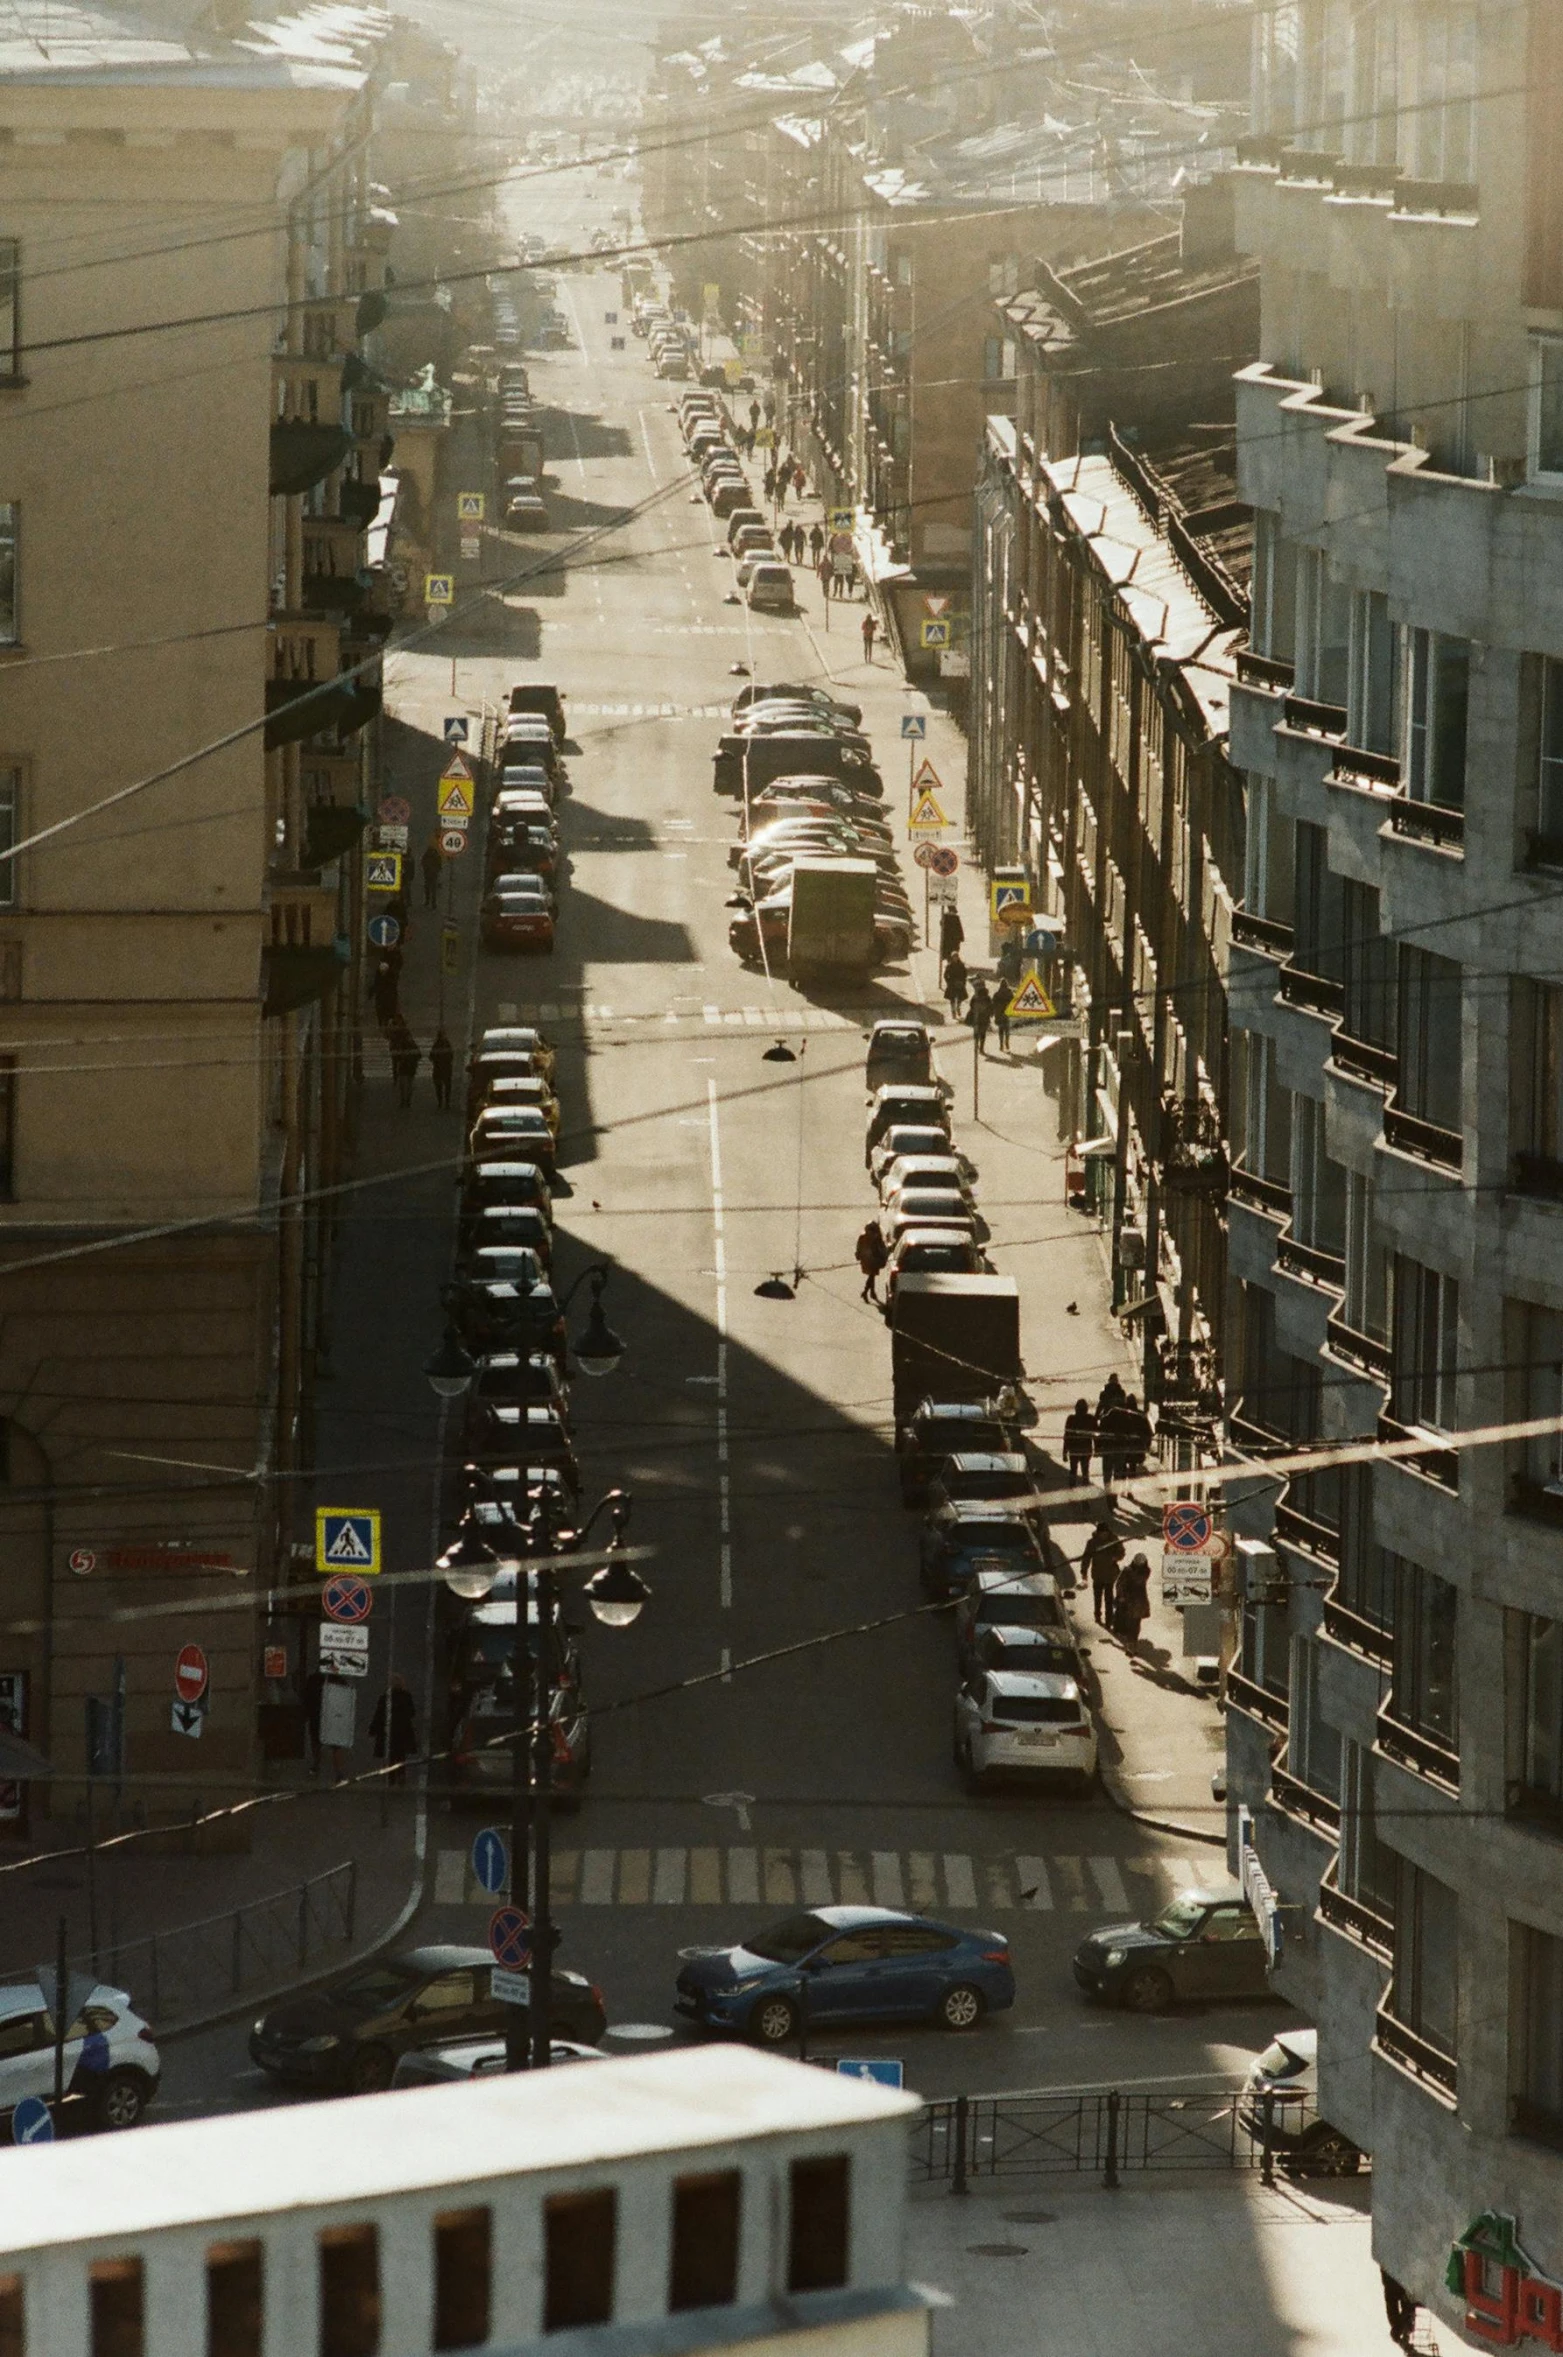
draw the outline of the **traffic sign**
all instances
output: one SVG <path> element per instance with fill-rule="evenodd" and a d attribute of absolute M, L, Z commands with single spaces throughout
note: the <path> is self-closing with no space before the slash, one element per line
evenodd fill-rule
<path fill-rule="evenodd" d="M 909 785 L 913 794 L 924 791 L 942 792 L 942 782 L 931 761 L 926 757 L 917 764 Z"/>
<path fill-rule="evenodd" d="M 930 845 L 929 867 L 934 875 L 941 878 L 952 878 L 957 874 L 960 864 L 959 852 L 952 846 L 942 845 Z"/>
<path fill-rule="evenodd" d="M 315 1514 L 315 1557 L 317 1571 L 327 1573 L 346 1568 L 367 1575 L 377 1574 L 381 1567 L 381 1520 L 378 1508 L 360 1510 L 317 1507 Z"/>
<path fill-rule="evenodd" d="M 456 856 L 463 852 L 467 846 L 467 834 L 464 827 L 449 826 L 441 833 L 440 846 L 442 854 L 446 856 Z"/>
<path fill-rule="evenodd" d="M 95 1570 L 98 1559 L 96 1552 L 85 1548 L 76 1548 L 71 1551 L 67 1559 L 68 1567 L 72 1574 L 79 1576 L 87 1576 Z"/>
<path fill-rule="evenodd" d="M 380 802 L 377 809 L 377 818 L 383 826 L 409 826 L 412 815 L 411 801 L 399 796 L 386 796 Z"/>
<path fill-rule="evenodd" d="M 452 751 L 440 775 L 442 783 L 453 778 L 465 780 L 471 782 L 474 774 L 468 757 L 458 749 Z"/>
<path fill-rule="evenodd" d="M 171 1732 L 192 1739 L 199 1739 L 203 1733 L 207 1711 L 207 1700 L 187 1701 L 175 1698 L 171 1711 Z"/>
<path fill-rule="evenodd" d="M 473 1876 L 483 1891 L 492 1896 L 504 1891 L 509 1879 L 509 1851 L 505 1840 L 498 1828 L 486 1828 L 476 1835 L 472 1844 L 471 1861 Z"/>
<path fill-rule="evenodd" d="M 370 918 L 367 928 L 368 937 L 372 945 L 378 949 L 387 950 L 395 947 L 401 936 L 401 926 L 398 920 L 388 913 L 382 913 Z"/>
<path fill-rule="evenodd" d="M 181 1649 L 176 1659 L 174 1678 L 176 1692 L 181 1699 L 190 1702 L 198 1701 L 205 1692 L 208 1684 L 209 1668 L 207 1658 L 201 1647 L 190 1642 Z"/>
<path fill-rule="evenodd" d="M 457 512 L 459 521 L 483 522 L 486 512 L 486 495 L 481 492 L 457 492 Z"/>
<path fill-rule="evenodd" d="M 1056 1010 L 1035 969 L 1031 969 L 1024 975 L 1011 996 L 1008 1013 L 1012 1023 L 1050 1019 Z"/>
<path fill-rule="evenodd" d="M 529 1918 L 525 1911 L 508 1903 L 495 1909 L 489 1923 L 489 1944 L 496 1964 L 512 1971 L 520 1971 L 531 1958 L 531 1934 Z"/>
<path fill-rule="evenodd" d="M 902 740 L 925 741 L 927 732 L 927 717 L 925 713 L 907 712 L 901 715 L 900 732 Z"/>
<path fill-rule="evenodd" d="M 874 2084 L 899 2090 L 904 2085 L 904 2064 L 899 2060 L 884 2058 L 852 2058 L 842 2057 L 837 2059 L 835 2069 L 837 2075 L 848 2076 Z"/>
<path fill-rule="evenodd" d="M 1175 1551 L 1190 1554 L 1204 1553 L 1207 1549 L 1212 1535 L 1213 1523 L 1209 1509 L 1196 1502 L 1183 1500 L 1166 1503 L 1163 1509 L 1163 1535 L 1166 1546 Z"/>
<path fill-rule="evenodd" d="M 947 827 L 950 822 L 932 790 L 925 787 L 917 793 L 913 800 L 908 822 L 909 833 L 932 833 Z"/>
<path fill-rule="evenodd" d="M 368 1628 L 341 1625 L 333 1622 L 322 1622 L 318 1629 L 318 1649 L 321 1668 L 331 1675 L 353 1678 L 366 1678 L 369 1670 L 368 1658 L 370 1633 Z"/>
<path fill-rule="evenodd" d="M 425 578 L 424 598 L 426 604 L 432 607 L 450 608 L 455 602 L 454 576 L 443 574 L 427 574 Z"/>
<path fill-rule="evenodd" d="M 496 1965 L 491 1968 L 490 1993 L 496 2001 L 525 2006 L 529 2003 L 530 1985 L 526 1972 L 512 1971 Z"/>
<path fill-rule="evenodd" d="M 470 819 L 474 810 L 474 794 L 471 780 L 462 777 L 448 776 L 440 781 L 437 797 L 438 814 L 443 823 L 457 818 Z"/>
<path fill-rule="evenodd" d="M 990 913 L 996 920 L 1003 921 L 1005 910 L 1014 909 L 1025 915 L 1029 913 L 1031 896 L 1029 882 L 1023 879 L 1001 879 L 990 882 Z"/>
<path fill-rule="evenodd" d="M 830 532 L 851 534 L 854 522 L 854 509 L 837 507 L 829 511 L 828 521 Z"/>
<path fill-rule="evenodd" d="M 336 1623 L 353 1624 L 367 1622 L 372 1614 L 373 1592 L 364 1579 L 354 1574 L 338 1573 L 329 1579 L 322 1593 L 322 1607 L 328 1619 Z"/>
<path fill-rule="evenodd" d="M 936 851 L 939 847 L 930 841 L 922 840 L 914 846 L 912 856 L 914 863 L 925 870 L 931 868 Z"/>
<path fill-rule="evenodd" d="M 11 2116 L 11 2143 L 15 2146 L 52 2143 L 56 2134 L 52 2114 L 44 2099 L 35 2095 L 25 2095 L 15 2104 Z"/>
<path fill-rule="evenodd" d="M 951 601 L 949 593 L 924 593 L 924 612 L 930 617 L 936 618 L 947 614 Z"/>
<path fill-rule="evenodd" d="M 365 890 L 372 892 L 398 893 L 402 887 L 403 854 L 396 851 L 369 850 L 365 854 Z"/>
<path fill-rule="evenodd" d="M 946 649 L 952 644 L 952 624 L 947 620 L 940 619 L 936 620 L 924 619 L 920 625 L 920 645 L 925 649 Z"/>
<path fill-rule="evenodd" d="M 1211 1603 L 1213 1595 L 1213 1569 L 1209 1556 L 1164 1549 L 1161 1561 L 1161 1599 L 1166 1605 L 1178 1607 Z"/>

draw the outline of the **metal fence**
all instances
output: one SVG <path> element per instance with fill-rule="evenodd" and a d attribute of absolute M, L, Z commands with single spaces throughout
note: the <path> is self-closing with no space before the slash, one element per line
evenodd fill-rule
<path fill-rule="evenodd" d="M 355 1926 L 357 1865 L 351 1859 L 268 1896 L 200 1920 L 127 1941 L 100 1943 L 96 1957 L 73 1958 L 74 1968 L 124 1987 L 156 2029 L 221 2007 L 227 1999 L 295 1977 L 352 1940 Z"/>
<path fill-rule="evenodd" d="M 982 2179 L 1052 2173 L 1097 2174 L 1109 2190 L 1127 2173 L 1156 2170 L 1256 2170 L 1269 2183 L 1277 2166 L 1324 2166 L 1323 2157 L 1299 2149 L 1318 2116 L 1301 2098 L 1275 2095 L 1256 2105 L 1240 2091 L 1098 2090 L 940 2099 L 930 2102 L 912 2132 L 911 2170 L 914 2183 L 946 2182 L 958 2194 Z M 1367 2162 L 1347 2149 L 1346 2168 L 1353 2173 Z"/>

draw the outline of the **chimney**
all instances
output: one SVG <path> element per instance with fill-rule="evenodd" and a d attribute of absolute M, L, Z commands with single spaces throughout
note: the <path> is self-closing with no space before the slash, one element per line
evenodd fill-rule
<path fill-rule="evenodd" d="M 1207 182 L 1187 185 L 1182 193 L 1181 260 L 1190 268 L 1236 259 L 1234 193 L 1231 176 L 1221 175 Z"/>

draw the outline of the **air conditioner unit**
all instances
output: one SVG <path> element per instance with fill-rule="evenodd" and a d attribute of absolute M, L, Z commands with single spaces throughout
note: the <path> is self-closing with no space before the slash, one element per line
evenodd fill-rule
<path fill-rule="evenodd" d="M 1137 1225 L 1127 1222 L 1119 1231 L 1117 1246 L 1117 1256 L 1120 1267 L 1138 1270 L 1145 1266 L 1146 1254 L 1146 1240 L 1143 1230 Z"/>

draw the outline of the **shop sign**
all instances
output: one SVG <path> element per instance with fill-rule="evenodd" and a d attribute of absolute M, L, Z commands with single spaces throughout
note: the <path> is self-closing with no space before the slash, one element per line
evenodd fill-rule
<path fill-rule="evenodd" d="M 1541 2273 L 1518 2239 L 1517 2221 L 1511 2214 L 1494 2210 L 1481 2213 L 1452 2245 L 1445 2279 L 1448 2290 L 1466 2303 L 1465 2329 L 1486 2346 L 1511 2347 L 1527 2344 L 1563 2353 L 1563 2285 Z"/>
<path fill-rule="evenodd" d="M 230 1552 L 181 1545 L 177 1542 L 155 1543 L 72 1549 L 67 1559 L 69 1571 L 79 1576 L 102 1575 L 125 1576 L 196 1572 L 218 1572 L 244 1577 L 244 1569 Z"/>

